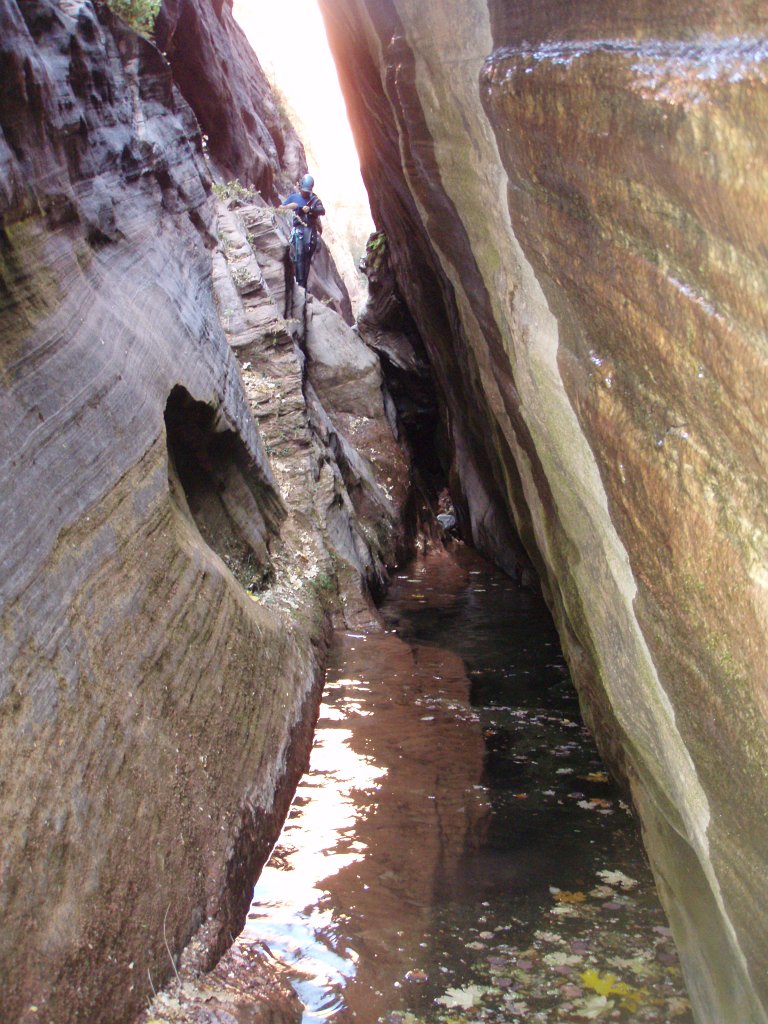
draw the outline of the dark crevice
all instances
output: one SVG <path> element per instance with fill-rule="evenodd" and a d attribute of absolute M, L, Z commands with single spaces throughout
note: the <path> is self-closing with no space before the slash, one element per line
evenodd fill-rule
<path fill-rule="evenodd" d="M 175 386 L 168 399 L 165 414 L 171 494 L 183 512 L 194 521 L 205 543 L 220 556 L 243 586 L 252 590 L 260 589 L 267 581 L 270 573 L 270 562 L 267 548 L 268 534 L 275 529 L 269 509 L 273 503 L 240 436 L 232 430 L 222 428 L 217 422 L 216 410 L 210 405 L 194 400 L 182 386 Z"/>

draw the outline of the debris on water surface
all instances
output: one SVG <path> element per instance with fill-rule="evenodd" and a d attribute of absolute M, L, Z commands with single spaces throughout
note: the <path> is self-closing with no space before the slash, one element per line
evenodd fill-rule
<path fill-rule="evenodd" d="M 519 1018 L 534 1024 L 578 1024 L 582 1021 L 618 1021 L 624 1024 L 685 1024 L 691 1017 L 669 928 L 657 923 L 661 914 L 657 904 L 644 898 L 652 881 L 632 878 L 617 868 L 597 870 L 594 887 L 577 892 L 550 886 L 553 912 L 566 911 L 565 917 L 557 915 L 558 927 L 537 929 L 528 945 L 512 945 L 508 927 L 481 931 L 484 942 L 467 942 L 464 947 L 477 953 L 472 983 L 449 987 L 421 1017 L 387 1019 L 388 1024 L 503 1024 Z M 617 910 L 632 914 L 631 937 L 613 915 Z M 637 898 L 630 899 L 626 894 L 630 889 Z"/>
<path fill-rule="evenodd" d="M 445 995 L 435 1001 L 449 1008 L 454 1008 L 469 1009 L 473 1007 L 488 993 L 492 991 L 491 987 L 476 985 L 470 985 L 460 989 L 456 988 L 448 989 Z"/>

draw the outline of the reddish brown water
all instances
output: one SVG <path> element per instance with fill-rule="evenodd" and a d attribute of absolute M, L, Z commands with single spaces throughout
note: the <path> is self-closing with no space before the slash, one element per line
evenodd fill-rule
<path fill-rule="evenodd" d="M 341 633 L 336 637 L 310 768 L 301 785 L 279 844 L 256 889 L 245 938 L 265 941 L 276 957 L 291 965 L 292 979 L 306 1005 L 305 1024 L 323 1020 L 412 1024 L 419 1020 L 461 1022 L 620 1020 L 625 1021 L 690 1021 L 676 959 L 632 819 L 607 777 L 580 718 L 549 616 L 539 597 L 521 589 L 467 550 L 454 557 L 434 555 L 397 576 L 382 612 L 387 629 L 363 634 Z"/>

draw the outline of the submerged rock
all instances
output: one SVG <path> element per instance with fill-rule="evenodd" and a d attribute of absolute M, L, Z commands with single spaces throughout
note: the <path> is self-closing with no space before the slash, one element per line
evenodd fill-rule
<path fill-rule="evenodd" d="M 300 1024 L 303 1011 L 301 1001 L 275 964 L 257 944 L 240 942 L 232 946 L 212 971 L 204 975 L 186 968 L 167 989 L 154 999 L 150 1008 L 139 1019 L 139 1024 Z"/>

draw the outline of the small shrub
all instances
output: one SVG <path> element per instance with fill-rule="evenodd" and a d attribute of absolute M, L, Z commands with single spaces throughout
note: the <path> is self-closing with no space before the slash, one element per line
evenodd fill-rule
<path fill-rule="evenodd" d="M 155 21 L 161 5 L 161 0 L 107 0 L 108 6 L 124 21 L 137 32 L 145 36 L 151 36 L 154 29 Z"/>
<path fill-rule="evenodd" d="M 254 188 L 242 185 L 236 178 L 226 183 L 213 185 L 213 191 L 216 196 L 223 201 L 231 201 L 233 206 L 248 205 L 256 201 L 260 193 Z"/>
<path fill-rule="evenodd" d="M 368 240 L 366 246 L 366 252 L 361 262 L 360 266 L 362 270 L 366 270 L 375 271 L 380 267 L 387 251 L 387 239 L 384 232 L 378 232 L 371 235 Z"/>
<path fill-rule="evenodd" d="M 244 267 L 236 267 L 230 269 L 230 275 L 235 284 L 238 289 L 243 289 L 254 283 L 253 275 Z"/>

